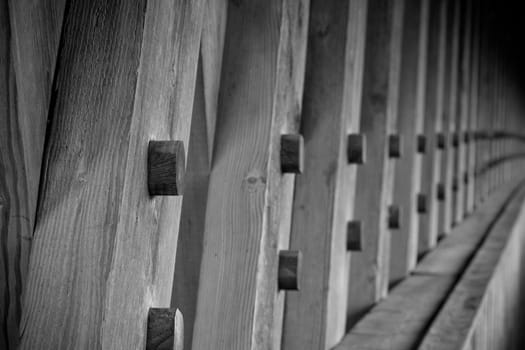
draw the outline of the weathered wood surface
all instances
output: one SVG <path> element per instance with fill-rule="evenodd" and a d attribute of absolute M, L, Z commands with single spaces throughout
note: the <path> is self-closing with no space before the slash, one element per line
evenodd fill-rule
<path fill-rule="evenodd" d="M 506 314 L 508 318 L 516 314 L 517 305 L 513 304 L 519 299 L 519 282 L 515 275 L 519 275 L 522 267 L 524 242 L 522 233 L 525 222 L 525 213 L 523 209 L 524 189 L 520 188 L 519 192 L 509 204 L 490 231 L 489 235 L 478 250 L 475 256 L 430 327 L 418 349 L 511 349 L 507 342 L 516 336 L 516 325 L 505 323 L 501 318 Z M 508 310 L 499 315 L 503 308 Z M 503 321 L 498 324 L 497 320 Z"/>
<path fill-rule="evenodd" d="M 405 5 L 401 67 L 399 106 L 397 126 L 399 134 L 402 140 L 402 157 L 395 163 L 395 175 L 393 191 L 393 202 L 400 206 L 400 217 L 401 225 L 399 229 L 393 233 L 396 237 L 391 240 L 390 267 L 389 278 L 391 283 L 396 283 L 407 276 L 416 264 L 418 249 L 418 221 L 417 200 L 421 184 L 421 155 L 418 151 L 417 146 L 418 137 L 423 131 L 424 106 L 426 81 L 426 57 L 428 34 L 429 10 L 429 2 L 425 0 L 408 0 Z"/>
<path fill-rule="evenodd" d="M 203 1 L 141 1 L 135 2 L 71 1 L 68 6 L 55 86 L 56 98 L 54 102 L 38 211 L 21 327 L 21 349 L 90 349 L 98 347 L 116 349 L 142 349 L 145 345 L 147 312 L 150 307 L 168 307 L 170 301 L 180 208 L 180 197 L 150 197 L 147 190 L 147 145 L 150 140 L 181 140 L 186 146 L 188 141 L 203 8 Z"/>
<path fill-rule="evenodd" d="M 419 216 L 419 235 L 418 240 L 419 254 L 423 254 L 436 245 L 438 236 L 438 213 L 439 205 L 437 193 L 437 187 L 440 180 L 442 161 L 442 150 L 438 147 L 437 136 L 443 127 L 442 119 L 443 105 L 446 48 L 447 18 L 447 10 L 446 1 L 430 1 L 429 35 L 427 59 L 427 69 L 425 103 L 425 120 L 424 125 L 427 144 L 422 163 L 421 186 L 421 193 L 427 197 L 427 212 Z"/>
<path fill-rule="evenodd" d="M 182 314 L 178 309 L 166 308 L 150 308 L 148 313 L 147 326 L 146 350 L 183 350 L 184 334 L 184 322 Z"/>
<path fill-rule="evenodd" d="M 424 335 L 427 326 L 431 323 L 432 319 L 454 284 L 454 278 L 449 276 L 410 276 L 395 287 L 386 299 L 377 304 L 344 338 L 333 350 L 365 349 L 374 350 L 401 350 L 414 349 Z"/>
<path fill-rule="evenodd" d="M 21 317 L 22 295 L 26 282 L 31 242 L 34 225 L 42 158 L 55 65 L 60 38 L 65 1 L 14 1 L 2 0 L 0 4 L 0 79 L 2 86 L 0 95 L 0 272 L 0 349 L 16 349 L 18 342 L 18 325 Z"/>
<path fill-rule="evenodd" d="M 206 0 L 201 40 L 201 44 L 193 108 L 193 112 L 188 151 L 188 158 L 185 182 L 185 191 L 182 200 L 182 206 L 176 257 L 171 307 L 178 307 L 184 316 L 184 349 L 192 349 L 193 332 L 197 303 L 197 299 L 204 238 L 204 228 L 208 191 L 209 175 L 213 152 L 213 147 L 219 91 L 228 4 L 226 0 Z"/>
<path fill-rule="evenodd" d="M 387 212 L 392 200 L 393 170 L 393 160 L 389 159 L 387 145 L 388 135 L 394 133 L 397 120 L 402 30 L 404 1 L 395 1 L 374 0 L 368 2 L 368 9 L 362 98 L 360 131 L 367 137 L 367 162 L 357 168 L 357 175 L 355 197 L 354 220 L 360 220 L 363 226 L 364 246 L 363 253 L 351 254 L 347 317 L 347 327 L 351 327 L 382 297 L 386 295 L 388 284 L 390 240 L 387 224 Z"/>
<path fill-rule="evenodd" d="M 301 249 L 304 258 L 302 288 L 300 292 L 287 295 L 282 349 L 329 349 L 343 337 L 345 331 L 348 276 L 348 254 L 346 248 L 347 223 L 352 215 L 356 165 L 347 165 L 347 135 L 359 132 L 359 119 L 367 8 L 367 0 L 335 1 L 312 1 L 308 45 L 308 50 L 302 122 L 302 129 L 305 139 L 305 168 L 303 174 L 296 179 L 293 208 L 291 239 L 290 245 L 292 249 Z"/>
<path fill-rule="evenodd" d="M 291 199 L 293 194 L 293 174 L 281 175 L 280 160 L 280 135 L 297 133 L 300 119 L 306 50 L 306 37 L 308 22 L 308 1 L 255 1 L 229 2 L 216 131 L 207 202 L 204 246 L 199 285 L 198 301 L 193 340 L 193 349 L 256 349 L 270 347 L 280 343 L 284 293 L 277 290 L 278 251 L 288 247 Z"/>

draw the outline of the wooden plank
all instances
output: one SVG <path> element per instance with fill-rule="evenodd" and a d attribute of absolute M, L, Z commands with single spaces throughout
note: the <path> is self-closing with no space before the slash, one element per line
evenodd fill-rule
<path fill-rule="evenodd" d="M 280 135 L 298 133 L 302 100 L 309 2 L 305 1 L 255 0 L 243 2 L 229 2 L 226 34 L 212 168 L 210 176 L 204 232 L 204 246 L 199 285 L 198 300 L 193 341 L 193 349 L 248 349 L 269 348 L 280 343 L 280 326 L 282 322 L 284 293 L 277 291 L 278 249 L 286 249 L 289 243 L 289 227 L 294 174 L 281 175 L 280 160 Z"/>
<path fill-rule="evenodd" d="M 442 130 L 445 64 L 446 52 L 447 14 L 447 1 L 430 1 L 429 44 L 427 58 L 427 80 L 425 104 L 425 121 L 426 151 L 423 158 L 421 181 L 421 193 L 427 197 L 427 212 L 419 215 L 419 235 L 418 240 L 419 254 L 424 254 L 436 245 L 438 234 L 438 213 L 439 205 L 437 193 L 437 188 L 441 174 L 442 150 L 438 147 L 437 136 Z"/>
<path fill-rule="evenodd" d="M 205 7 L 205 20 L 203 24 L 199 62 L 194 101 L 188 153 L 188 160 L 184 196 L 182 201 L 181 218 L 179 230 L 171 306 L 181 309 L 184 319 L 184 348 L 192 349 L 193 332 L 197 303 L 197 298 L 204 237 L 204 226 L 206 211 L 209 175 L 213 152 L 213 144 L 219 91 L 225 28 L 226 28 L 227 0 L 207 0 Z"/>
<path fill-rule="evenodd" d="M 396 161 L 393 194 L 393 201 L 401 208 L 400 215 L 401 225 L 399 229 L 392 233 L 396 238 L 391 240 L 390 267 L 389 278 L 391 284 L 396 283 L 407 276 L 416 264 L 418 245 L 417 226 L 418 222 L 417 197 L 420 190 L 421 172 L 421 155 L 418 151 L 418 137 L 423 131 L 423 115 L 426 69 L 426 54 L 428 30 L 429 2 L 425 0 L 409 0 L 405 5 L 401 67 L 399 105 L 397 127 L 402 143 L 402 156 Z"/>
<path fill-rule="evenodd" d="M 506 205 L 514 196 L 518 183 L 514 181 L 507 184 L 491 196 L 490 200 L 482 204 L 468 217 L 460 224 L 453 229 L 450 234 L 441 241 L 437 247 L 426 255 L 420 262 L 414 271 L 415 274 L 419 274 L 426 275 L 430 274 L 449 275 L 460 275 L 468 262 L 475 253 L 480 243 L 488 233 L 495 221 L 504 209 Z"/>
<path fill-rule="evenodd" d="M 322 0 L 312 2 L 308 44 L 309 52 L 307 64 L 302 121 L 302 131 L 305 137 L 305 172 L 296 179 L 293 207 L 293 216 L 290 247 L 303 251 L 304 270 L 301 291 L 287 296 L 282 349 L 327 349 L 333 347 L 342 337 L 345 331 L 348 276 L 348 256 L 346 248 L 346 228 L 353 211 L 352 197 L 354 192 L 356 165 L 347 166 L 347 135 L 357 133 L 359 129 L 359 119 L 367 8 L 367 0 L 352 0 L 348 2 Z"/>
<path fill-rule="evenodd" d="M 443 163 L 442 163 L 440 184 L 443 189 L 443 199 L 439 203 L 438 236 L 449 234 L 452 227 L 452 198 L 453 176 L 453 162 L 454 158 L 453 137 L 456 125 L 455 118 L 457 104 L 456 100 L 457 88 L 459 40 L 460 7 L 458 1 L 448 1 L 447 6 L 448 18 L 449 18 L 447 34 L 447 54 L 446 63 L 444 104 L 443 113 L 443 128 L 442 133 L 445 139 L 443 154 Z"/>
<path fill-rule="evenodd" d="M 147 190 L 146 165 L 147 147 L 150 140 L 179 140 L 188 143 L 203 6 L 201 1 L 140 1 L 136 2 L 72 1 L 68 6 L 58 73 L 55 85 L 57 93 L 53 111 L 53 118 L 45 160 L 45 168 L 27 288 L 21 327 L 21 348 L 59 349 L 78 348 L 142 349 L 145 345 L 147 313 L 150 307 L 168 307 L 170 301 L 180 208 L 180 197 L 150 197 Z"/>
<path fill-rule="evenodd" d="M 479 6 L 473 6 L 473 30 L 472 47 L 471 78 L 469 97 L 470 104 L 469 109 L 468 135 L 467 152 L 467 193 L 465 203 L 465 212 L 470 213 L 474 210 L 475 202 L 475 184 L 477 180 L 474 175 L 476 165 L 477 153 L 478 149 L 474 134 L 477 129 L 479 116 L 479 96 L 480 74 L 480 15 Z"/>
<path fill-rule="evenodd" d="M 18 342 L 18 325 L 21 315 L 22 294 L 26 282 L 30 248 L 34 225 L 41 166 L 55 64 L 59 43 L 65 1 L 11 1 L 5 0 L 0 2 L 0 78 L 3 87 L 0 93 L 0 205 L 1 211 L 0 230 L 0 301 L 0 349 L 16 349 Z"/>
<path fill-rule="evenodd" d="M 456 152 L 454 168 L 455 168 L 454 180 L 457 185 L 453 194 L 454 198 L 453 203 L 453 221 L 458 224 L 464 219 L 465 199 L 466 189 L 465 180 L 467 164 L 465 136 L 467 132 L 469 110 L 470 74 L 471 59 L 472 13 L 472 1 L 468 0 L 461 1 L 462 10 L 459 51 L 460 49 L 458 85 L 458 112 L 456 116 Z"/>
<path fill-rule="evenodd" d="M 438 312 L 439 308 L 454 284 L 454 278 L 447 276 L 410 276 L 395 287 L 391 292 L 388 297 L 375 306 L 333 350 L 341 350 L 351 349 L 398 350 L 414 349 L 424 335 L 426 328 L 431 322 L 434 315 Z"/>
<path fill-rule="evenodd" d="M 393 160 L 389 158 L 387 143 L 388 135 L 394 133 L 397 117 L 398 103 L 402 29 L 404 6 L 404 1 L 393 2 L 381 0 L 369 1 L 366 40 L 361 119 L 361 133 L 366 136 L 368 148 L 366 163 L 358 167 L 355 199 L 354 220 L 361 221 L 363 229 L 364 251 L 351 255 L 347 316 L 347 327 L 351 327 L 382 297 L 387 294 L 390 256 L 390 238 L 387 225 L 388 206 L 392 200 L 393 172 Z"/>
<path fill-rule="evenodd" d="M 525 213 L 522 209 L 525 192 L 522 187 L 517 195 L 516 195 L 492 228 L 488 237 L 478 251 L 464 274 L 461 278 L 432 324 L 421 344 L 419 349 L 461 349 L 466 345 L 474 330 L 483 310 L 483 306 L 487 301 L 492 281 L 498 273 L 499 265 L 504 263 L 501 261 L 509 259 L 519 262 L 519 257 L 513 256 L 509 257 L 504 251 L 512 250 L 511 245 L 519 247 L 524 244 L 511 244 L 512 236 L 521 236 L 522 227 L 525 222 Z M 502 348 L 498 346 L 489 348 Z"/>

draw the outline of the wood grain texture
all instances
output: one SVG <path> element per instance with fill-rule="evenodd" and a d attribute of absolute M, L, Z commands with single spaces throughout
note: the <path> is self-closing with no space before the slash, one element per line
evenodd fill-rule
<path fill-rule="evenodd" d="M 300 174 L 303 172 L 304 164 L 304 141 L 302 135 L 294 134 L 285 134 L 281 136 L 281 146 L 280 153 L 281 171 L 284 173 L 289 173 Z"/>
<path fill-rule="evenodd" d="M 426 55 L 428 35 L 429 11 L 429 2 L 421 0 L 411 0 L 406 3 L 404 18 L 400 85 L 399 89 L 404 93 L 400 94 L 397 126 L 399 134 L 403 140 L 401 153 L 404 155 L 395 163 L 395 171 L 393 193 L 393 202 L 400 207 L 400 216 L 401 226 L 395 234 L 396 238 L 391 240 L 390 266 L 389 277 L 390 283 L 395 283 L 406 277 L 416 264 L 418 248 L 418 224 L 417 197 L 421 184 L 421 157 L 418 152 L 418 136 L 423 130 L 426 69 L 427 60 Z"/>
<path fill-rule="evenodd" d="M 428 209 L 426 214 L 419 217 L 418 253 L 422 254 L 433 248 L 437 244 L 438 230 L 438 213 L 439 205 L 437 193 L 437 187 L 440 180 L 442 161 L 442 151 L 439 147 L 437 136 L 442 129 L 442 118 L 446 48 L 447 18 L 446 1 L 430 1 L 429 31 L 427 61 L 424 132 L 427 140 L 427 151 L 423 157 L 421 177 L 421 192 L 427 195 L 428 201 Z"/>
<path fill-rule="evenodd" d="M 21 300 L 27 276 L 30 249 L 34 226 L 41 166 L 53 77 L 61 30 L 65 1 L 14 1 L 2 0 L 0 4 L 0 80 L 2 84 L 0 95 L 0 203 L 2 219 L 0 221 L 0 349 L 16 349 L 18 342 L 18 326 L 21 315 Z"/>
<path fill-rule="evenodd" d="M 367 1 L 353 0 L 348 2 L 340 1 L 312 1 L 308 42 L 308 51 L 302 124 L 302 132 L 305 139 L 305 171 L 296 181 L 290 247 L 303 251 L 303 269 L 302 290 L 287 297 L 282 348 L 289 349 L 329 349 L 340 340 L 345 331 L 345 309 L 347 295 L 348 259 L 346 248 L 346 225 L 352 214 L 356 165 L 347 166 L 348 134 L 356 135 L 359 128 L 359 115 L 361 100 L 362 67 L 364 56 L 365 28 Z"/>
<path fill-rule="evenodd" d="M 183 350 L 183 345 L 184 323 L 182 315 L 178 309 L 162 308 L 150 308 L 148 314 L 147 338 L 146 343 L 146 350 Z"/>
<path fill-rule="evenodd" d="M 192 349 L 193 333 L 197 303 L 197 298 L 204 240 L 204 228 L 208 191 L 209 176 L 213 150 L 213 146 L 221 72 L 227 12 L 227 0 L 206 0 L 198 68 L 189 145 L 185 194 L 182 200 L 181 219 L 179 229 L 172 298 L 172 307 L 178 307 L 182 312 L 185 320 L 184 335 L 184 349 Z"/>
<path fill-rule="evenodd" d="M 183 195 L 185 170 L 186 166 L 185 155 L 185 149 L 183 141 L 166 141 L 150 140 L 148 144 L 148 191 L 151 196 L 160 195 Z"/>
<path fill-rule="evenodd" d="M 431 322 L 434 315 L 438 312 L 439 308 L 454 284 L 454 278 L 447 276 L 411 276 L 396 286 L 386 298 L 380 302 L 355 326 L 333 350 L 367 349 L 374 350 L 400 350 L 415 349 L 420 340 L 424 335 L 426 328 Z"/>
<path fill-rule="evenodd" d="M 519 192 L 507 206 L 505 210 L 491 229 L 489 235 L 477 252 L 475 256 L 430 327 L 419 349 L 462 349 L 466 348 L 499 349 L 509 348 L 505 342 L 505 335 L 499 336 L 498 332 L 510 334 L 512 328 L 502 324 L 495 325 L 490 319 L 491 315 L 494 320 L 499 319 L 490 311 L 483 316 L 485 308 L 500 308 L 504 305 L 498 304 L 507 287 L 512 286 L 515 294 L 516 284 L 512 282 L 515 276 L 510 279 L 501 279 L 506 270 L 519 270 L 519 265 L 522 260 L 523 239 L 522 230 L 525 223 L 525 214 L 522 209 L 525 192 L 522 186 Z M 477 346 L 468 347 L 471 338 L 481 324 L 482 335 L 478 333 Z M 515 295 L 507 301 L 510 305 L 517 299 Z M 508 310 L 507 315 L 516 314 Z"/>
<path fill-rule="evenodd" d="M 388 288 L 388 277 L 390 257 L 390 236 L 387 225 L 387 207 L 392 203 L 393 163 L 388 157 L 388 135 L 394 133 L 397 119 L 400 69 L 402 28 L 404 7 L 404 1 L 392 1 L 375 0 L 369 2 L 366 40 L 361 119 L 361 133 L 366 135 L 368 147 L 367 163 L 358 167 L 355 200 L 356 205 L 354 212 L 355 219 L 363 222 L 364 252 L 351 255 L 347 317 L 347 327 L 351 327 L 376 301 L 385 296 Z"/>
<path fill-rule="evenodd" d="M 280 134 L 298 133 L 306 50 L 306 32 L 308 13 L 308 1 L 265 1 L 229 2 L 217 122 L 206 212 L 204 249 L 200 275 L 198 301 L 193 341 L 193 347 L 199 349 L 256 349 L 270 347 L 280 343 L 280 325 L 282 321 L 284 294 L 277 291 L 278 251 L 287 248 L 289 231 L 290 211 L 294 174 L 282 176 L 280 169 Z"/>
<path fill-rule="evenodd" d="M 41 197 L 30 264 L 30 271 L 21 328 L 21 349 L 109 348 L 116 349 L 141 349 L 145 346 L 147 314 L 149 307 L 169 307 L 180 210 L 180 198 L 150 198 L 147 189 L 147 146 L 150 139 L 166 139 L 188 141 L 202 14 L 202 1 L 141 1 L 137 2 L 71 1 L 66 14 L 63 40 L 55 88 L 57 92 L 52 115 L 53 119 L 45 160 L 45 173 L 42 182 Z"/>

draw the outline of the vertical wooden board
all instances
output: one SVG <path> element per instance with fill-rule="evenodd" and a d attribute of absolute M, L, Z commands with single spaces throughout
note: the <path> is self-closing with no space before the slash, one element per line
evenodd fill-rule
<path fill-rule="evenodd" d="M 389 275 L 390 283 L 396 283 L 403 279 L 415 265 L 417 260 L 417 232 L 418 228 L 417 197 L 420 190 L 421 158 L 417 148 L 417 140 L 423 129 L 423 119 L 424 93 L 426 70 L 426 56 L 428 25 L 428 1 L 416 0 L 408 0 L 405 7 L 403 31 L 400 85 L 399 107 L 397 128 L 402 142 L 402 157 L 396 161 L 393 200 L 401 209 L 401 227 L 392 233 L 396 238 L 391 240 L 390 269 Z"/>
<path fill-rule="evenodd" d="M 470 0 L 462 0 L 461 30 L 460 35 L 460 49 L 458 99 L 458 112 L 456 118 L 457 128 L 456 136 L 457 140 L 456 144 L 455 183 L 457 184 L 453 203 L 454 204 L 453 213 L 454 222 L 458 223 L 462 221 L 464 217 L 464 212 L 466 187 L 465 180 L 467 164 L 465 136 L 467 132 L 469 109 L 470 74 L 471 60 L 472 10 Z"/>
<path fill-rule="evenodd" d="M 197 309 L 192 346 L 197 349 L 257 349 L 270 347 L 281 341 L 273 339 L 282 314 L 282 292 L 277 291 L 278 249 L 285 244 L 279 237 L 281 220 L 288 223 L 290 212 L 284 212 L 291 206 L 282 202 L 291 196 L 293 175 L 282 176 L 279 159 L 281 133 L 297 132 L 299 127 L 306 45 L 308 1 L 269 1 L 254 0 L 245 2 L 229 2 L 217 124 L 207 203 L 203 257 L 201 268 Z"/>
<path fill-rule="evenodd" d="M 184 348 L 192 349 L 193 332 L 197 303 L 197 298 L 204 237 L 204 226 L 206 211 L 210 165 L 212 160 L 213 146 L 219 89 L 227 11 L 227 0 L 206 0 L 205 5 L 205 20 L 203 24 L 201 39 L 201 45 L 197 75 L 188 153 L 188 161 L 186 173 L 184 196 L 182 200 L 181 217 L 179 229 L 172 298 L 171 305 L 181 310 L 184 317 Z"/>
<path fill-rule="evenodd" d="M 479 141 L 480 156 L 478 162 L 478 169 L 482 167 L 491 160 L 491 142 L 488 136 L 491 126 L 492 115 L 493 85 L 494 81 L 493 74 L 494 70 L 493 63 L 493 56 L 491 44 L 488 35 L 490 28 L 487 20 L 488 12 L 490 12 L 489 6 L 484 2 L 482 2 L 482 10 L 483 22 L 482 35 L 483 39 L 481 52 L 482 58 L 480 96 L 480 102 L 479 116 L 481 120 L 480 127 L 477 129 L 482 132 L 482 137 Z M 490 185 L 490 177 L 489 172 L 481 173 L 479 177 L 480 182 L 479 187 L 479 195 L 478 202 L 483 200 L 488 196 Z"/>
<path fill-rule="evenodd" d="M 202 65 L 202 59 L 199 59 L 199 65 L 198 69 L 188 150 L 188 159 L 184 187 L 184 195 L 182 200 L 175 268 L 171 301 L 171 306 L 180 309 L 184 317 L 184 348 L 191 349 L 192 336 L 195 317 L 202 251 L 206 205 L 209 175 L 208 138 L 204 97 L 204 87 Z"/>
<path fill-rule="evenodd" d="M 208 159 L 211 163 L 213 150 L 215 130 L 215 125 L 217 117 L 217 107 L 220 84 L 220 76 L 222 65 L 224 43 L 227 15 L 227 7 L 228 5 L 226 0 L 205 0 L 206 5 L 205 12 L 205 19 L 203 23 L 201 42 L 201 55 L 203 74 L 204 98 L 206 121 L 206 127 L 208 138 L 207 142 L 209 153 Z"/>
<path fill-rule="evenodd" d="M 442 162 L 442 150 L 438 149 L 437 136 L 442 130 L 443 126 L 442 120 L 445 72 L 447 21 L 447 1 L 430 1 L 429 38 L 427 60 L 427 70 L 425 108 L 425 119 L 424 124 L 427 143 L 427 149 L 422 162 L 421 193 L 427 196 L 427 213 L 420 215 L 418 244 L 420 255 L 433 248 L 437 244 L 438 231 L 439 203 L 437 195 L 437 188 L 440 179 Z"/>
<path fill-rule="evenodd" d="M 169 306 L 181 198 L 151 198 L 147 190 L 146 168 L 149 139 L 175 139 L 187 145 L 202 16 L 202 3 L 198 1 L 105 2 L 72 1 L 68 7 L 58 74 L 55 86 L 57 93 L 45 161 L 46 171 L 42 182 L 41 203 L 38 216 L 21 328 L 23 349 L 97 348 L 142 349 L 145 345 L 147 311 L 152 306 Z"/>
<path fill-rule="evenodd" d="M 352 327 L 377 300 L 386 295 L 388 287 L 390 236 L 387 225 L 387 209 L 392 200 L 393 162 L 388 158 L 387 137 L 395 128 L 397 114 L 398 102 L 402 28 L 404 1 L 393 2 L 381 0 L 369 1 L 367 27 L 361 113 L 361 133 L 367 137 L 367 162 L 358 168 L 357 173 L 354 215 L 354 219 L 362 222 L 364 233 L 364 252 L 351 254 L 347 315 L 347 328 Z"/>
<path fill-rule="evenodd" d="M 293 209 L 290 249 L 300 249 L 303 254 L 303 275 L 301 292 L 287 295 L 282 349 L 325 349 L 333 347 L 345 333 L 348 268 L 348 255 L 346 251 L 346 225 L 352 213 L 352 200 L 355 183 L 355 165 L 348 167 L 346 157 L 347 134 L 358 132 L 361 97 L 362 67 L 364 56 L 365 27 L 367 8 L 367 0 L 352 0 L 348 2 L 334 1 L 312 1 L 308 44 L 308 54 L 301 130 L 305 138 L 305 171 L 296 179 Z"/>
<path fill-rule="evenodd" d="M 0 6 L 0 62 L 2 90 L 0 97 L 0 205 L 2 209 L 2 218 L 0 224 L 0 264 L 1 268 L 0 281 L 0 349 L 16 349 L 18 342 L 18 325 L 21 314 L 21 301 L 27 275 L 31 239 L 33 234 L 34 218 L 37 204 L 38 188 L 52 83 L 62 24 L 62 16 L 65 5 L 65 1 L 14 1 L 2 0 Z"/>
<path fill-rule="evenodd" d="M 445 85 L 443 116 L 443 134 L 445 137 L 445 147 L 443 151 L 443 161 L 441 171 L 441 183 L 444 189 L 444 199 L 440 201 L 438 227 L 438 235 L 448 234 L 452 226 L 452 196 L 454 152 L 453 143 L 453 137 L 456 126 L 455 119 L 457 103 L 457 87 L 459 40 L 460 8 L 460 3 L 456 1 L 447 1 L 447 9 L 449 21 L 447 21 L 447 53 L 445 77 Z"/>
<path fill-rule="evenodd" d="M 465 213 L 470 213 L 474 210 L 475 198 L 475 186 L 476 180 L 475 173 L 477 153 L 477 142 L 474 136 L 478 123 L 479 115 L 479 98 L 480 54 L 480 16 L 479 5 L 473 4 L 473 31 L 471 45 L 472 54 L 470 67 L 471 71 L 470 76 L 471 78 L 469 96 L 468 136 L 467 153 L 467 180 L 468 178 L 465 205 Z"/>
<path fill-rule="evenodd" d="M 479 93 L 478 116 L 476 132 L 477 135 L 474 140 L 476 149 L 475 180 L 475 195 L 474 202 L 476 206 L 485 198 L 486 178 L 485 174 L 478 174 L 477 170 L 481 168 L 486 161 L 487 153 L 487 142 L 486 138 L 481 137 L 485 132 L 487 124 L 488 105 L 489 93 L 488 89 L 490 76 L 489 71 L 490 68 L 489 59 L 490 52 L 488 46 L 487 35 L 486 12 L 482 2 L 480 5 L 480 33 L 479 66 Z"/>

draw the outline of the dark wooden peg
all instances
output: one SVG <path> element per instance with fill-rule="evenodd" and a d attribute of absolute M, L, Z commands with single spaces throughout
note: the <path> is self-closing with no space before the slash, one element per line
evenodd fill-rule
<path fill-rule="evenodd" d="M 444 201 L 445 199 L 445 187 L 443 183 L 438 183 L 437 186 L 437 199 L 440 201 Z"/>
<path fill-rule="evenodd" d="M 178 309 L 168 308 L 150 308 L 148 314 L 147 334 L 146 345 L 146 350 L 183 350 L 183 340 L 184 328 L 182 315 Z"/>
<path fill-rule="evenodd" d="M 302 255 L 300 251 L 284 250 L 279 252 L 278 280 L 278 290 L 298 291 L 300 288 L 299 277 L 301 273 Z"/>
<path fill-rule="evenodd" d="M 446 138 L 444 133 L 441 132 L 436 134 L 436 144 L 438 149 L 445 149 L 446 143 Z"/>
<path fill-rule="evenodd" d="M 304 143 L 302 135 L 296 134 L 285 134 L 281 136 L 281 147 L 280 151 L 281 169 L 282 173 L 289 173 L 300 174 L 303 172 L 304 162 Z"/>
<path fill-rule="evenodd" d="M 396 134 L 391 134 L 393 135 L 389 135 L 388 139 L 389 145 L 388 144 L 389 150 L 389 157 L 392 158 L 400 158 L 401 156 L 401 149 L 402 145 L 401 144 L 401 140 L 400 136 Z"/>
<path fill-rule="evenodd" d="M 454 132 L 452 136 L 452 144 L 455 148 L 459 147 L 460 141 L 460 134 L 458 132 Z"/>
<path fill-rule="evenodd" d="M 366 139 L 365 135 L 359 134 L 349 134 L 347 138 L 347 160 L 349 164 L 364 164 L 366 161 Z"/>
<path fill-rule="evenodd" d="M 463 140 L 465 144 L 468 144 L 470 142 L 471 136 L 471 132 L 467 131 L 465 131 L 464 134 L 464 136 Z"/>
<path fill-rule="evenodd" d="M 426 152 L 426 136 L 424 135 L 418 135 L 417 138 L 417 152 L 423 154 Z"/>
<path fill-rule="evenodd" d="M 183 191 L 185 168 L 185 156 L 184 145 L 182 141 L 150 141 L 148 147 L 148 189 L 150 195 L 182 195 Z"/>
<path fill-rule="evenodd" d="M 388 208 L 388 228 L 391 229 L 399 229 L 400 227 L 400 210 L 398 206 L 394 205 L 390 205 Z"/>
<path fill-rule="evenodd" d="M 426 214 L 428 209 L 427 206 L 427 196 L 424 194 L 421 193 L 417 195 L 417 212 L 420 214 Z"/>
<path fill-rule="evenodd" d="M 458 192 L 459 188 L 459 181 L 457 177 L 453 177 L 452 182 L 452 191 L 454 192 Z"/>
<path fill-rule="evenodd" d="M 347 224 L 347 251 L 362 251 L 363 247 L 362 226 L 361 221 L 349 221 Z"/>

